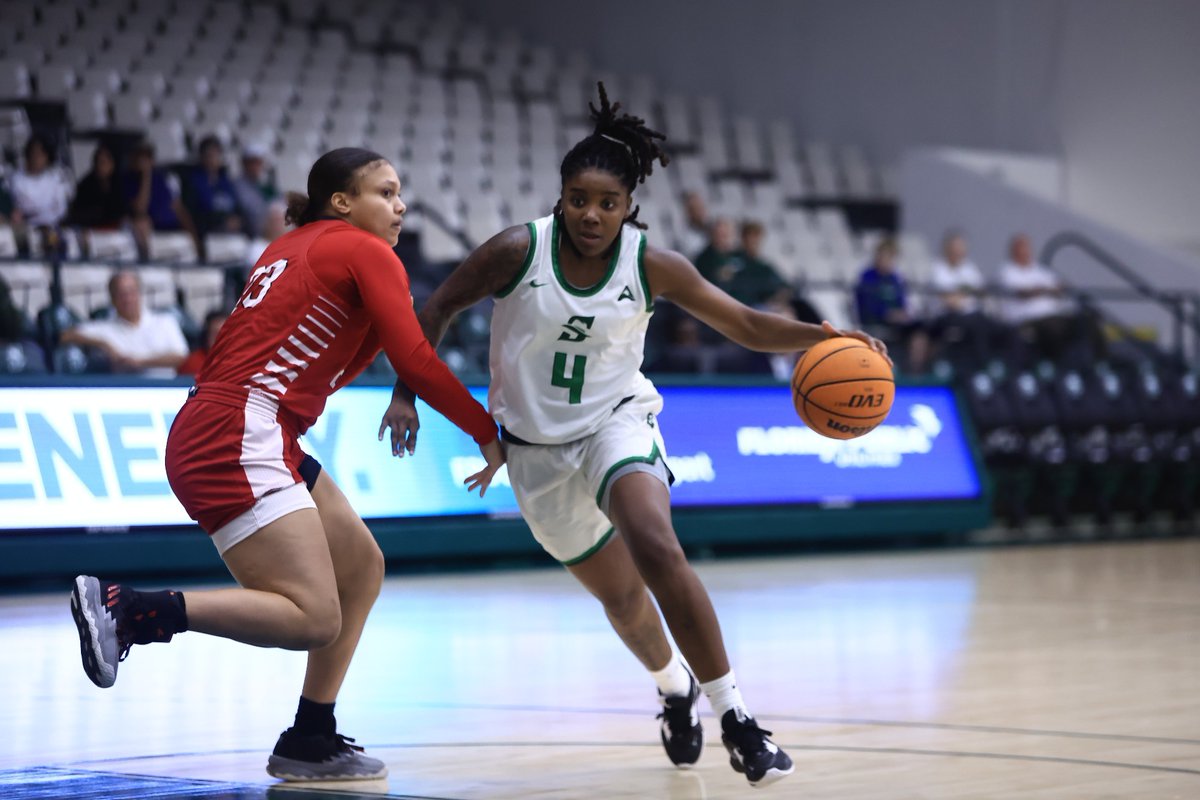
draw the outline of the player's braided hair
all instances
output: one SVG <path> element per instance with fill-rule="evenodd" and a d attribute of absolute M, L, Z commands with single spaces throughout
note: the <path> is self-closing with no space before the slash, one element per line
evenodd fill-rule
<path fill-rule="evenodd" d="M 587 169 L 599 169 L 614 175 L 630 193 L 652 173 L 655 160 L 665 167 L 670 160 L 661 143 L 666 136 L 647 127 L 644 119 L 622 112 L 620 102 L 610 103 L 604 84 L 598 84 L 600 108 L 589 102 L 590 115 L 594 125 L 593 133 L 579 141 L 566 155 L 561 165 L 560 175 L 563 182 Z M 640 228 L 647 227 L 636 219 L 638 209 L 635 208 L 626 221 Z"/>
<path fill-rule="evenodd" d="M 334 149 L 322 155 L 313 165 L 307 179 L 307 195 L 290 191 L 287 196 L 286 221 L 290 224 L 301 226 L 317 220 L 323 215 L 333 194 L 340 192 L 356 193 L 359 170 L 371 164 L 387 161 L 383 156 L 373 151 L 361 148 L 348 147 Z"/>

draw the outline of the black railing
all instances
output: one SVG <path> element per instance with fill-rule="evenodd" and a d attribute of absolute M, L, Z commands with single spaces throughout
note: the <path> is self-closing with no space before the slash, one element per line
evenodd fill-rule
<path fill-rule="evenodd" d="M 1191 354 L 1193 358 L 1200 357 L 1200 293 L 1181 290 L 1166 290 L 1153 286 L 1128 265 L 1088 237 L 1073 231 L 1063 231 L 1051 237 L 1043 246 L 1040 256 L 1041 263 L 1052 267 L 1053 258 L 1064 249 L 1074 248 L 1082 251 L 1123 281 L 1141 298 L 1158 306 L 1170 317 L 1173 327 L 1172 338 L 1174 354 L 1182 361 L 1186 359 L 1185 337 L 1190 333 L 1192 340 Z M 1129 298 L 1117 296 L 1121 290 L 1078 290 L 1085 302 L 1094 307 L 1094 300 L 1121 300 Z"/>

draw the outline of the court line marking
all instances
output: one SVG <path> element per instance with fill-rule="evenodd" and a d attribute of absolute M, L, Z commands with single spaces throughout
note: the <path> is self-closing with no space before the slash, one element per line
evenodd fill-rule
<path fill-rule="evenodd" d="M 1143 743 L 1164 743 L 1200 746 L 1200 740 L 1193 739 L 1122 734 L 1018 728 L 1014 727 L 860 718 L 823 717 L 781 714 L 756 715 L 756 720 L 819 724 L 835 724 L 942 730 L 983 733 L 998 733 L 1019 735 L 1138 742 Z M 635 709 L 572 707 L 554 707 L 526 705 L 406 703 L 398 707 L 413 708 L 512 711 L 521 711 L 545 713 L 576 713 L 598 715 L 609 714 L 643 716 L 650 712 L 645 709 Z M 699 715 L 715 721 L 716 717 L 708 710 Z"/>
<path fill-rule="evenodd" d="M 911 748 L 795 744 L 786 742 L 777 742 L 785 749 L 796 751 L 866 753 L 969 758 L 1094 766 L 1193 775 L 1200 776 L 1200 769 L 1097 759 L 973 751 L 938 750 Z M 373 751 L 383 750 L 490 748 L 544 748 L 548 747 L 633 748 L 651 747 L 657 750 L 661 746 L 658 742 L 566 741 L 548 741 L 371 743 Z M 177 753 L 101 759 L 73 763 L 78 764 L 98 764 L 192 756 L 235 755 L 260 752 L 256 749 L 240 749 L 202 752 Z M 422 800 L 453 800 L 450 798 L 422 798 Z M 715 744 L 710 743 L 705 746 L 716 750 Z"/>

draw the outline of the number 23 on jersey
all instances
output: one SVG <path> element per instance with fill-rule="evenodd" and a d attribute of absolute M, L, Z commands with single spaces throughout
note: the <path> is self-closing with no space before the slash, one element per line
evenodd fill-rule
<path fill-rule="evenodd" d="M 238 304 L 246 308 L 251 308 L 261 303 L 274 282 L 283 272 L 287 264 L 287 259 L 281 259 L 272 263 L 258 267 L 248 278 L 245 289 Z"/>

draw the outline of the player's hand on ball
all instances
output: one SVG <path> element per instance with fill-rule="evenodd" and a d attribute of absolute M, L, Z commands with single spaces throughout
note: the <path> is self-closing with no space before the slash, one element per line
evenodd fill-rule
<path fill-rule="evenodd" d="M 823 321 L 821 326 L 828 338 L 847 337 L 859 340 L 865 343 L 886 359 L 889 365 L 894 367 L 894 363 L 888 354 L 886 343 L 862 331 L 845 331 L 838 329 L 828 321 Z"/>
<path fill-rule="evenodd" d="M 419 417 L 415 404 L 415 394 L 408 392 L 402 393 L 394 390 L 391 402 L 383 415 L 378 435 L 379 440 L 382 441 L 386 430 L 391 429 L 391 443 L 392 455 L 398 457 L 414 453 L 417 441 L 417 435 L 420 425 Z"/>

